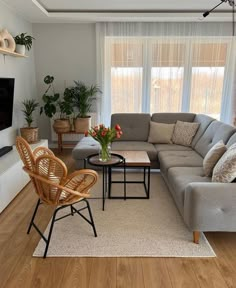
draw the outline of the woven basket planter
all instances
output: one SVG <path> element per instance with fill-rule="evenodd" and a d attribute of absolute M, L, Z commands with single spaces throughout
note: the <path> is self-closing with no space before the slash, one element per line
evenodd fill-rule
<path fill-rule="evenodd" d="M 79 133 L 83 133 L 91 128 L 91 117 L 87 117 L 85 118 L 75 118 L 74 121 L 74 126 L 75 132 Z"/>
<path fill-rule="evenodd" d="M 69 119 L 55 119 L 54 121 L 53 128 L 56 133 L 62 133 L 69 132 L 70 130 L 70 123 Z"/>
<path fill-rule="evenodd" d="M 27 127 L 23 128 L 20 128 L 20 132 L 22 137 L 29 143 L 34 143 L 38 142 L 38 127 Z"/>

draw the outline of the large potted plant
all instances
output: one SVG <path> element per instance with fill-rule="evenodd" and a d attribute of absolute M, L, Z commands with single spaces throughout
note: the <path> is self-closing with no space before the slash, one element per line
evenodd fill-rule
<path fill-rule="evenodd" d="M 74 81 L 75 85 L 74 90 L 73 101 L 74 107 L 76 107 L 78 111 L 78 113 L 75 119 L 74 123 L 75 131 L 79 133 L 83 133 L 91 128 L 91 117 L 88 112 L 91 112 L 91 108 L 93 103 L 96 99 L 97 93 L 101 93 L 101 91 L 97 85 L 94 85 L 88 86 L 84 83 L 81 81 Z"/>
<path fill-rule="evenodd" d="M 33 127 L 31 126 L 34 120 L 33 118 L 33 114 L 36 109 L 39 105 L 39 103 L 34 99 L 27 99 L 22 102 L 23 106 L 22 112 L 24 113 L 25 120 L 27 124 L 27 127 L 20 128 L 21 136 L 29 143 L 34 143 L 38 141 L 38 127 Z"/>
<path fill-rule="evenodd" d="M 68 118 L 68 117 L 73 111 L 72 105 L 72 101 L 68 99 L 62 98 L 64 99 L 60 100 L 60 94 L 55 92 L 53 84 L 54 80 L 54 76 L 47 75 L 44 79 L 44 83 L 48 85 L 48 86 L 44 94 L 43 93 L 42 99 L 44 103 L 40 110 L 40 115 L 44 112 L 47 117 L 52 118 L 53 118 L 57 111 L 58 109 L 59 111 L 59 118 L 55 118 L 54 121 L 53 127 L 56 133 L 62 133 L 69 132 L 70 130 L 70 122 Z"/>
<path fill-rule="evenodd" d="M 25 55 L 25 49 L 30 50 L 32 46 L 32 43 L 35 38 L 34 38 L 26 33 L 22 33 L 18 35 L 14 37 L 14 38 L 16 45 L 16 52 L 20 54 Z"/>

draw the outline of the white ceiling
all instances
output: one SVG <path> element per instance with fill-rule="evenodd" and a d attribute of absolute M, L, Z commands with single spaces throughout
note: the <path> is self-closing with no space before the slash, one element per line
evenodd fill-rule
<path fill-rule="evenodd" d="M 65 23 L 76 22 L 88 22 L 111 21 L 195 21 L 201 21 L 202 19 L 202 13 L 212 8 L 221 2 L 223 0 L 136 0 L 64 0 L 2 0 L 6 5 L 15 10 L 26 19 L 33 23 L 56 23 L 61 22 Z M 231 21 L 232 17 L 231 13 L 232 9 L 228 3 L 224 3 L 206 18 L 203 21 Z"/>

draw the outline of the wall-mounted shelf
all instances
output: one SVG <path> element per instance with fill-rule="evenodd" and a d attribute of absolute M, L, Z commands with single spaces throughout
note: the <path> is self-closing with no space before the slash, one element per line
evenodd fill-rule
<path fill-rule="evenodd" d="M 29 57 L 15 52 L 14 52 L 0 48 L 0 54 L 13 56 L 14 57 L 19 57 L 25 58 Z"/>

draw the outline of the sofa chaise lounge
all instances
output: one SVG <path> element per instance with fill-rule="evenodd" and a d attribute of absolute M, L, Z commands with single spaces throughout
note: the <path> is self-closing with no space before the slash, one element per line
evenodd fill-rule
<path fill-rule="evenodd" d="M 223 140 L 227 147 L 229 147 L 236 142 L 236 128 L 203 114 L 185 113 L 155 113 L 151 115 L 146 113 L 119 113 L 111 115 L 111 127 L 118 123 L 122 128 L 123 136 L 112 143 L 112 150 L 144 150 L 148 153 L 151 163 L 151 168 L 160 168 L 160 171 L 172 195 L 178 209 L 190 231 L 193 231 L 194 242 L 198 244 L 200 232 L 213 231 L 236 231 L 236 183 L 224 183 L 212 182 L 212 178 L 205 176 L 203 168 L 203 161 L 206 154 L 219 140 Z M 148 142 L 150 125 L 150 121 L 158 123 L 165 123 L 170 124 L 179 121 L 199 123 L 199 127 L 192 141 L 191 146 L 186 146 L 174 144 L 154 144 Z M 98 152 L 99 148 L 99 144 L 90 137 L 84 137 L 73 150 L 72 155 L 75 160 L 77 169 L 83 167 L 83 159 L 89 155 Z"/>

